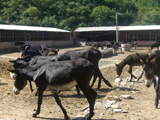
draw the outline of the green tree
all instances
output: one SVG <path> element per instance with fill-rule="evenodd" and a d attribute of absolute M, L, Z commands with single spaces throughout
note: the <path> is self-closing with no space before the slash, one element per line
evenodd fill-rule
<path fill-rule="evenodd" d="M 114 15 L 114 13 L 109 7 L 105 6 L 99 6 L 94 8 L 92 13 L 91 16 L 94 20 L 93 23 L 93 25 L 98 26 L 107 25 L 110 21 L 112 15 Z"/>
<path fill-rule="evenodd" d="M 39 20 L 38 23 L 41 27 L 59 27 L 58 24 L 57 19 L 56 21 L 55 16 L 50 16 L 52 17 L 46 17 L 42 20 Z"/>

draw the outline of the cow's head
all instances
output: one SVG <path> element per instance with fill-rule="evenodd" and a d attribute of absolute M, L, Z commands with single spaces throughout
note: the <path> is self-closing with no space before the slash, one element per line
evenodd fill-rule
<path fill-rule="evenodd" d="M 10 72 L 15 74 L 13 77 L 15 81 L 14 84 L 13 90 L 15 94 L 19 94 L 22 89 L 27 85 L 27 79 L 22 75 L 24 74 L 21 74 L 19 70 L 9 70 L 7 71 L 11 71 Z"/>
<path fill-rule="evenodd" d="M 158 66 L 158 62 L 160 59 L 160 55 L 158 55 L 151 59 L 150 58 L 146 58 L 141 56 L 137 53 L 137 54 L 140 59 L 142 63 L 144 63 L 143 69 L 145 73 L 144 76 L 145 74 L 145 80 L 146 78 L 145 83 L 146 87 L 150 87 L 152 83 L 155 73 L 156 69 L 157 71 Z"/>

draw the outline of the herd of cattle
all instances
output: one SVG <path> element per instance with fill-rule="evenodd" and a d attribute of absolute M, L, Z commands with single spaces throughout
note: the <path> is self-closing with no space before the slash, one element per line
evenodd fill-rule
<path fill-rule="evenodd" d="M 57 103 L 61 109 L 64 115 L 64 120 L 68 120 L 69 118 L 66 111 L 62 105 L 58 95 L 60 91 L 69 89 L 75 86 L 79 95 L 80 90 L 83 92 L 89 104 L 90 112 L 87 118 L 89 120 L 93 117 L 94 113 L 94 106 L 97 94 L 92 88 L 98 76 L 99 77 L 98 88 L 100 88 L 102 79 L 108 87 L 112 87 L 111 83 L 103 77 L 98 65 L 99 60 L 102 58 L 101 52 L 99 50 L 92 47 L 91 48 L 71 51 L 68 51 L 58 56 L 58 50 L 45 48 L 40 51 L 39 50 L 35 51 L 31 50 L 29 45 L 24 45 L 21 47 L 22 53 L 22 58 L 18 58 L 15 60 L 10 60 L 11 63 L 13 63 L 14 70 L 7 70 L 14 74 L 13 77 L 15 79 L 13 91 L 18 95 L 22 89 L 27 85 L 27 81 L 29 81 L 31 91 L 33 91 L 32 86 L 32 80 L 36 85 L 37 89 L 38 101 L 38 106 L 36 111 L 33 115 L 35 118 L 40 112 L 42 101 L 43 96 L 43 92 L 47 89 L 51 91 Z M 143 71 L 141 75 L 138 79 L 140 79 L 144 72 L 146 80 L 145 84 L 148 88 L 153 81 L 156 94 L 155 103 L 156 109 L 158 106 L 158 98 L 160 97 L 159 93 L 160 87 L 159 89 L 160 80 L 159 82 L 160 73 L 159 75 L 160 67 L 160 51 L 156 49 L 156 51 L 150 54 L 146 54 L 138 53 L 129 55 L 123 60 L 118 64 L 116 64 L 116 70 L 117 78 L 119 78 L 125 65 L 130 65 L 129 72 L 131 76 L 130 82 L 134 76 L 134 78 L 138 78 L 132 74 L 132 66 L 143 66 Z M 91 86 L 90 83 L 91 79 L 93 74 L 93 80 Z"/>

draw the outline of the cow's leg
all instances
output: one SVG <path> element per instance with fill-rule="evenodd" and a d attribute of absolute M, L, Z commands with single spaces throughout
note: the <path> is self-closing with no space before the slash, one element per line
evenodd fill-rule
<path fill-rule="evenodd" d="M 87 99 L 88 103 L 89 103 L 90 111 L 89 115 L 87 116 L 87 120 L 91 120 L 91 119 L 94 115 L 94 106 L 97 94 L 90 86 L 83 85 L 85 86 L 80 86 L 80 87 L 84 94 Z"/>
<path fill-rule="evenodd" d="M 62 111 L 64 115 L 65 119 L 65 120 L 69 120 L 69 116 L 68 116 L 66 111 L 62 105 L 58 95 L 57 92 L 53 91 L 51 91 L 55 99 L 57 104 L 58 104 Z"/>
<path fill-rule="evenodd" d="M 38 89 L 38 106 L 36 111 L 33 115 L 33 117 L 35 117 L 40 113 L 41 103 L 42 105 L 43 92 L 44 92 L 46 88 L 41 87 L 37 87 Z"/>
<path fill-rule="evenodd" d="M 156 77 L 156 81 L 155 90 L 156 94 L 155 101 L 155 107 L 157 108 L 158 107 L 158 103 L 159 91 L 159 86 L 160 80 L 159 82 L 159 77 Z"/>

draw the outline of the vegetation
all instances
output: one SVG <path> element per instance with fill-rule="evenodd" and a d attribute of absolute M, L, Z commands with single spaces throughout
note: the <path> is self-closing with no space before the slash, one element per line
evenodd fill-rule
<path fill-rule="evenodd" d="M 133 25 L 145 25 L 160 24 L 160 0 L 0 0 L 0 24 L 11 24 L 22 25 L 35 26 L 50 27 L 54 27 L 68 30 L 72 31 L 78 27 L 104 26 L 116 26 L 116 12 L 122 14 L 118 14 L 118 25 L 126 25 L 124 26 Z"/>

